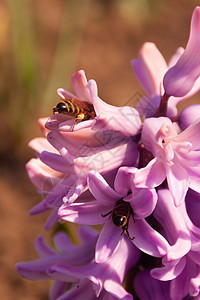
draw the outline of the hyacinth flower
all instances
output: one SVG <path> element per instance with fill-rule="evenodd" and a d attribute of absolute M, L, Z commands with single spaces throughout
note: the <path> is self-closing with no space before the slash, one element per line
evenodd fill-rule
<path fill-rule="evenodd" d="M 195 191 L 200 192 L 200 153 L 198 150 L 200 147 L 200 119 L 193 123 L 185 130 L 178 134 L 176 129 L 170 119 L 165 117 L 160 117 L 158 118 L 149 118 L 144 121 L 142 135 L 142 142 L 145 148 L 153 154 L 154 158 L 148 163 L 146 167 L 139 169 L 135 176 L 134 182 L 138 188 L 139 187 L 152 188 L 158 186 L 167 178 L 167 182 L 173 198 L 176 205 L 178 205 L 184 201 L 188 188 L 194 189 Z"/>
<path fill-rule="evenodd" d="M 200 7 L 196 7 L 193 13 L 191 24 L 189 39 L 185 50 L 179 47 L 170 60 L 168 65 L 154 43 L 144 43 L 140 50 L 138 59 L 131 60 L 132 66 L 140 83 L 144 89 L 147 96 L 141 99 L 137 107 L 138 111 L 145 117 L 150 117 L 155 116 L 162 101 L 164 102 L 163 107 L 159 109 L 163 112 L 159 115 L 166 115 L 169 117 L 175 117 L 177 114 L 177 104 L 190 97 L 200 89 L 200 60 L 199 56 L 200 40 L 199 34 L 200 28 Z"/>
<path fill-rule="evenodd" d="M 133 138 L 139 131 L 141 126 L 141 122 L 137 111 L 130 107 L 115 107 L 107 104 L 98 97 L 97 87 L 94 80 L 87 81 L 84 71 L 80 71 L 72 74 L 72 84 L 75 94 L 72 94 L 62 89 L 58 89 L 58 93 L 62 100 L 77 97 L 79 101 L 83 100 L 93 104 L 96 115 L 95 120 L 87 120 L 76 125 L 72 133 L 71 128 L 74 120 L 71 116 L 58 113 L 45 122 L 46 130 L 43 124 L 40 125 L 47 139 L 39 138 L 33 140 L 28 144 L 37 152 L 38 159 L 32 159 L 27 165 L 27 169 L 30 179 L 38 188 L 41 193 L 49 192 L 45 199 L 31 210 L 30 215 L 42 213 L 53 207 L 53 212 L 47 221 L 45 228 L 48 229 L 58 221 L 57 210 L 62 204 L 64 196 L 69 203 L 74 201 L 83 193 L 87 190 L 87 175 L 90 170 L 96 170 L 110 178 L 110 174 L 115 172 L 117 168 L 123 165 L 133 165 L 136 163 L 138 156 L 137 146 Z M 123 123 L 125 127 L 118 126 Z"/>
<path fill-rule="evenodd" d="M 47 135 L 48 142 L 60 153 L 60 157 L 48 152 L 41 153 L 40 158 L 44 163 L 60 172 L 70 174 L 75 174 L 80 178 L 86 178 L 89 170 L 96 170 L 102 174 L 110 172 L 122 165 L 131 165 L 135 164 L 138 154 L 137 149 L 132 137 L 139 133 L 141 126 L 141 121 L 138 112 L 134 109 L 130 107 L 115 107 L 108 104 L 101 100 L 98 96 L 97 86 L 94 80 L 87 81 L 84 71 L 80 71 L 72 74 L 72 84 L 75 94 L 74 95 L 62 89 L 58 89 L 58 93 L 63 101 L 69 99 L 76 97 L 93 105 L 96 116 L 94 120 L 88 120 L 76 124 L 72 133 L 69 123 L 72 124 L 73 118 L 69 120 L 69 116 L 61 113 L 57 113 L 46 122 L 46 127 L 52 131 Z"/>
<path fill-rule="evenodd" d="M 170 281 L 170 299 L 174 300 L 183 298 L 188 295 L 192 297 L 198 297 L 194 299 L 199 299 L 200 293 L 200 228 L 194 225 L 189 217 L 185 207 L 185 201 L 179 207 L 175 207 L 169 190 L 158 190 L 158 203 L 154 211 L 154 215 L 161 225 L 164 231 L 164 234 L 169 242 L 172 246 L 168 248 L 168 252 L 162 259 L 163 266 L 151 270 L 151 276 L 162 281 Z M 186 197 L 193 197 L 193 193 Z M 197 196 L 199 201 L 199 195 Z"/>
<path fill-rule="evenodd" d="M 51 208 L 53 211 L 45 228 L 49 228 L 60 219 L 89 226 L 104 224 L 98 235 L 86 236 L 83 245 L 74 246 L 68 242 L 64 234 L 56 235 L 56 243 L 59 253 L 50 249 L 40 237 L 37 243 L 41 259 L 32 262 L 22 263 L 17 266 L 20 274 L 27 278 L 38 279 L 55 279 L 50 295 L 50 299 L 65 299 L 82 300 L 85 295 L 87 300 L 100 299 L 105 300 L 134 299 L 122 286 L 125 274 L 129 269 L 128 280 L 134 283 L 134 290 L 141 300 L 161 299 L 172 300 L 200 299 L 199 289 L 200 285 L 200 221 L 199 217 L 200 205 L 200 130 L 199 105 L 189 106 L 177 116 L 177 104 L 193 95 L 200 88 L 200 60 L 199 56 L 200 40 L 200 7 L 196 7 L 192 17 L 190 34 L 186 49 L 179 48 L 167 65 L 154 43 L 145 43 L 141 49 L 138 58 L 131 63 L 148 97 L 140 100 L 137 110 L 129 107 L 115 107 L 107 104 L 100 99 L 95 81 L 86 79 L 84 71 L 78 71 L 72 75 L 73 94 L 58 88 L 58 94 L 61 99 L 54 109 L 55 114 L 43 123 L 42 128 L 45 138 L 34 139 L 30 144 L 38 156 L 27 164 L 28 175 L 41 193 L 47 194 L 43 201 L 32 209 L 31 214 L 41 213 Z M 79 102 L 91 108 L 88 115 L 82 110 L 70 104 Z M 66 105 L 71 106 L 71 111 L 61 112 Z M 139 116 L 139 112 L 145 118 L 142 125 Z M 79 115 L 74 113 L 79 110 Z"/>
<path fill-rule="evenodd" d="M 54 242 L 58 252 L 48 246 L 44 241 L 43 237 L 37 238 L 35 246 L 41 259 L 28 262 L 23 262 L 16 265 L 18 272 L 24 277 L 33 280 L 46 280 L 55 279 L 50 291 L 49 300 L 61 299 L 81 299 L 81 295 L 83 298 L 83 290 L 85 299 L 119 299 L 130 300 L 134 298 L 122 288 L 122 282 L 127 271 L 136 264 L 139 258 L 139 252 L 129 240 L 124 237 L 120 246 L 113 257 L 104 264 L 98 264 L 94 262 L 94 251 L 97 238 L 97 234 L 92 230 L 85 227 L 81 227 L 79 233 L 82 240 L 83 244 L 79 246 L 74 246 L 70 241 L 67 235 L 63 232 L 57 233 L 54 237 Z M 72 284 L 70 291 L 66 292 L 70 284 Z"/>
<path fill-rule="evenodd" d="M 63 220 L 80 224 L 89 225 L 97 225 L 105 223 L 97 242 L 95 253 L 95 258 L 96 262 L 101 263 L 105 262 L 112 255 L 122 239 L 123 234 L 126 233 L 131 241 L 141 250 L 153 256 L 158 257 L 165 255 L 169 245 L 165 239 L 145 221 L 145 218 L 149 216 L 155 208 L 157 201 L 157 195 L 154 189 L 136 189 L 133 184 L 133 179 L 135 171 L 135 168 L 120 168 L 116 176 L 114 183 L 114 189 L 110 186 L 100 174 L 94 171 L 89 173 L 88 178 L 89 189 L 97 201 L 72 203 L 71 205 L 65 204 L 59 209 L 58 214 Z"/>
<path fill-rule="evenodd" d="M 141 121 L 137 110 L 128 106 L 118 107 L 108 104 L 99 98 L 98 93 L 97 85 L 95 81 L 91 80 L 87 81 L 84 70 L 80 70 L 72 75 L 71 81 L 74 92 L 73 94 L 61 88 L 58 89 L 57 92 L 60 97 L 62 101 L 76 99 L 80 101 L 84 101 L 92 105 L 94 110 L 95 118 L 91 120 L 86 120 L 75 125 L 73 130 L 77 134 L 72 134 L 71 130 L 73 125 L 74 119 L 70 117 L 70 114 L 56 114 L 50 118 L 46 124 L 46 127 L 51 130 L 58 130 L 63 132 L 67 132 L 66 135 L 68 137 L 72 137 L 73 140 L 78 140 L 78 142 L 86 136 L 88 140 L 88 134 L 92 133 L 86 130 L 85 129 L 79 137 L 80 132 L 76 132 L 82 129 L 90 128 L 97 130 L 100 128 L 104 130 L 112 130 L 117 131 L 121 133 L 126 136 L 132 136 L 136 135 L 141 127 Z M 96 145 L 96 139 L 92 140 L 93 136 L 90 136 L 91 142 L 93 141 Z"/>
<path fill-rule="evenodd" d="M 79 236 L 82 242 L 82 244 L 78 246 L 73 245 L 70 240 L 67 234 L 63 232 L 58 232 L 54 237 L 54 243 L 57 250 L 53 249 L 46 244 L 43 237 L 41 236 L 38 237 L 35 242 L 35 247 L 40 257 L 39 259 L 27 262 L 21 262 L 16 265 L 17 271 L 25 278 L 33 280 L 49 280 L 53 278 L 48 274 L 48 270 L 54 265 L 63 263 L 69 266 L 75 266 L 84 265 L 90 263 L 93 259 L 94 255 L 94 251 L 97 238 L 97 234 L 94 230 L 82 226 L 79 230 Z M 59 296 L 65 292 L 70 282 L 75 284 L 80 280 L 75 277 L 70 275 L 67 280 L 63 281 L 59 279 L 54 281 L 50 291 L 49 299 L 52 300 L 58 299 Z"/>
<path fill-rule="evenodd" d="M 41 161 L 39 157 L 43 151 L 48 151 L 55 154 L 59 154 L 57 150 L 48 142 L 46 138 L 35 138 L 29 142 L 29 145 L 36 153 L 37 158 L 32 158 L 26 165 L 26 169 L 30 179 L 37 188 L 43 199 L 40 203 L 33 207 L 29 213 L 31 215 L 35 215 L 43 213 L 50 209 L 49 205 L 45 204 L 47 203 L 45 196 L 47 193 L 47 198 L 50 202 L 51 198 L 53 202 L 51 206 L 53 209 L 52 213 L 49 216 L 45 225 L 45 229 L 49 229 L 56 224 L 59 219 L 57 212 L 58 208 L 63 202 L 63 198 L 70 190 L 74 192 L 75 188 L 79 189 L 79 184 L 77 176 L 68 176 L 49 167 Z M 49 130 L 45 129 L 46 118 L 44 119 L 40 119 L 39 122 L 40 127 L 45 136 L 48 134 Z"/>
<path fill-rule="evenodd" d="M 57 299 L 61 300 L 67 299 L 65 300 L 75 299 L 73 300 L 83 299 L 83 292 L 84 294 L 84 298 L 93 300 L 98 299 L 110 299 L 114 300 L 118 299 L 129 300 L 133 300 L 133 296 L 127 292 L 122 286 L 122 282 L 127 271 L 136 264 L 139 258 L 139 251 L 131 242 L 126 236 L 124 236 L 119 246 L 115 252 L 112 257 L 105 262 L 100 264 L 94 261 L 87 265 L 81 266 L 79 267 L 62 264 L 52 266 L 48 272 L 55 280 L 68 281 L 68 278 L 73 277 L 80 279 L 81 289 L 76 286 L 66 293 L 61 297 Z"/>

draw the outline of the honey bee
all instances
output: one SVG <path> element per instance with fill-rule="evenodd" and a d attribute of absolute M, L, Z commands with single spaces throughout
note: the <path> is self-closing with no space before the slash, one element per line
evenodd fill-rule
<path fill-rule="evenodd" d="M 113 224 L 114 223 L 117 227 L 121 227 L 122 229 L 123 230 L 121 235 L 125 234 L 123 233 L 125 232 L 130 240 L 133 240 L 134 238 L 135 237 L 131 238 L 128 231 L 128 225 L 131 215 L 135 223 L 133 211 L 129 202 L 125 202 L 125 201 L 121 199 L 117 201 L 115 206 L 113 210 L 110 211 L 106 214 L 102 215 L 102 217 L 105 217 L 109 215 L 112 217 Z"/>
<path fill-rule="evenodd" d="M 86 101 L 80 100 L 79 100 L 76 98 L 72 98 L 71 100 L 67 99 L 59 101 L 55 107 L 53 107 L 53 114 L 57 113 L 65 115 L 68 115 L 75 118 L 75 120 L 73 124 L 72 130 L 72 132 L 78 120 L 83 121 L 91 119 L 94 119 L 96 115 L 95 114 L 94 108 L 92 104 Z"/>

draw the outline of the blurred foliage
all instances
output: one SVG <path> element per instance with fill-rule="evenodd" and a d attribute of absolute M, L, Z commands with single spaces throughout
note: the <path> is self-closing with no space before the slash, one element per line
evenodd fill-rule
<path fill-rule="evenodd" d="M 70 78 L 73 71 L 76 60 L 79 41 L 89 1 L 74 0 L 64 1 L 65 0 L 51 1 L 51 7 L 48 2 L 20 0 L 5 0 L 1 5 L 0 14 L 2 26 L 0 32 L 0 63 L 1 67 L 0 76 L 1 81 L 0 86 L 0 102 L 1 117 L 4 123 L 5 131 L 8 130 L 14 140 L 14 144 L 21 141 L 21 140 L 28 130 L 32 119 L 48 112 L 49 116 L 51 112 L 48 108 L 53 106 L 57 100 L 56 89 L 63 86 L 67 89 L 66 82 L 70 82 Z"/>
<path fill-rule="evenodd" d="M 152 18 L 152 14 L 153 15 L 157 12 L 159 8 L 165 1 L 166 0 L 101 0 L 96 2 L 100 3 L 99 4 L 99 10 L 103 9 L 104 13 L 106 8 L 106 10 L 117 10 L 121 15 L 123 17 L 127 20 L 128 19 L 132 20 L 135 19 L 135 21 L 140 22 L 140 23 L 147 20 L 148 18 Z"/>

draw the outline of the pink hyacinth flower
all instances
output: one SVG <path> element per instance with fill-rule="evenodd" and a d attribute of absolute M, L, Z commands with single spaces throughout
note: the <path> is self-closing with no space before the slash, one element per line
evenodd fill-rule
<path fill-rule="evenodd" d="M 121 242 L 118 248 L 111 258 L 105 262 L 100 264 L 93 261 L 90 264 L 77 267 L 70 266 L 63 263 L 61 264 L 52 266 L 48 272 L 55 280 L 58 279 L 62 281 L 68 281 L 69 277 L 76 278 L 80 279 L 80 283 L 87 282 L 86 289 L 88 285 L 89 291 L 84 291 L 84 298 L 87 297 L 86 299 L 101 299 L 104 295 L 103 299 L 107 299 L 106 294 L 109 293 L 112 297 L 108 299 L 113 299 L 133 300 L 133 296 L 126 291 L 122 286 L 122 282 L 127 271 L 136 264 L 139 258 L 139 252 L 137 248 L 133 245 L 127 237 L 123 237 Z M 65 294 L 62 299 L 74 299 L 75 291 L 77 296 L 77 287 L 75 287 L 75 290 L 73 289 Z M 93 289 L 93 298 L 91 294 L 90 285 L 92 285 Z M 83 289 L 81 289 L 79 297 L 83 296 Z"/>
<path fill-rule="evenodd" d="M 74 128 L 74 132 L 71 132 L 72 124 L 73 126 L 74 119 L 66 115 L 57 114 L 50 118 L 46 124 L 46 127 L 51 130 L 56 130 L 65 131 L 68 138 L 78 141 L 86 136 L 88 141 L 91 133 L 92 134 L 91 139 L 94 133 L 89 130 L 86 130 L 86 128 L 94 129 L 95 131 L 99 130 L 103 131 L 104 130 L 116 131 L 126 136 L 130 136 L 136 135 L 139 131 L 141 127 L 141 122 L 138 111 L 133 108 L 127 106 L 121 107 L 117 107 L 106 103 L 99 98 L 98 93 L 97 85 L 95 81 L 91 80 L 87 81 L 87 79 L 83 70 L 80 70 L 72 75 L 72 86 L 75 94 L 73 94 L 63 89 L 58 89 L 58 94 L 62 100 L 68 99 L 69 100 L 76 98 L 80 101 L 82 100 L 87 102 L 93 105 L 96 116 L 95 120 L 87 120 L 83 122 L 77 123 Z M 78 132 L 79 130 L 80 130 L 84 132 Z"/>
<path fill-rule="evenodd" d="M 96 262 L 101 263 L 106 261 L 112 255 L 122 239 L 123 228 L 119 227 L 114 224 L 110 212 L 114 210 L 118 200 L 122 200 L 130 205 L 133 212 L 130 216 L 128 223 L 127 233 L 136 247 L 148 254 L 157 257 L 163 256 L 166 252 L 169 246 L 165 239 L 146 222 L 145 218 L 151 214 L 155 207 L 157 199 L 156 193 L 154 189 L 136 189 L 133 185 L 133 177 L 135 172 L 135 168 L 129 168 L 125 167 L 119 169 L 114 184 L 114 189 L 110 186 L 100 174 L 94 171 L 89 173 L 88 183 L 90 191 L 97 201 L 72 203 L 71 205 L 65 204 L 60 208 L 58 214 L 64 220 L 80 224 L 89 225 L 96 225 L 105 223 L 97 242 L 95 258 Z"/>
<path fill-rule="evenodd" d="M 45 199 L 31 210 L 31 215 L 45 212 L 53 207 L 53 212 L 46 224 L 46 228 L 51 227 L 58 219 L 57 215 L 57 210 L 62 204 L 64 198 L 66 202 L 71 203 L 87 190 L 87 175 L 89 171 L 95 170 L 105 175 L 108 180 L 110 173 L 115 173 L 118 167 L 125 165 L 135 165 L 138 155 L 137 145 L 133 140 L 132 135 L 136 134 L 140 131 L 141 123 L 138 112 L 131 107 L 129 111 L 130 115 L 126 115 L 128 107 L 120 108 L 114 107 L 105 103 L 98 97 L 96 83 L 93 81 L 87 81 L 84 71 L 80 71 L 72 74 L 72 84 L 75 95 L 68 92 L 62 89 L 57 90 L 62 99 L 71 99 L 75 97 L 93 104 L 97 115 L 96 120 L 85 121 L 76 125 L 74 132 L 71 132 L 71 125 L 74 118 L 59 114 L 55 115 L 46 122 L 46 129 L 44 126 L 45 119 L 41 120 L 40 125 L 47 139 L 39 138 L 32 140 L 29 145 L 37 152 L 38 159 L 32 160 L 27 164 L 27 171 L 32 181 L 39 189 L 42 194 L 49 192 Z M 118 123 L 118 125 L 113 123 L 114 118 Z M 95 129 L 91 129 L 94 124 Z"/>
<path fill-rule="evenodd" d="M 57 264 L 65 264 L 69 266 L 78 266 L 85 265 L 91 262 L 94 256 L 94 248 L 96 241 L 97 237 L 97 233 L 93 230 L 89 228 L 82 226 L 79 230 L 79 236 L 82 244 L 78 246 L 73 245 L 70 240 L 66 233 L 62 232 L 58 232 L 54 237 L 54 243 L 56 247 L 56 250 L 53 249 L 46 244 L 43 237 L 41 236 L 38 237 L 35 242 L 35 247 L 40 257 L 39 259 L 27 262 L 21 262 L 16 265 L 17 271 L 25 278 L 33 280 L 52 280 L 52 278 L 49 274 L 49 269 L 53 266 Z M 79 283 L 79 278 L 72 276 L 68 276 L 64 281 L 56 279 L 51 287 L 49 298 L 51 300 L 56 300 L 64 294 L 67 288 L 72 284 L 76 286 L 77 283 Z M 89 288 L 89 283 L 84 288 Z"/>
<path fill-rule="evenodd" d="M 180 205 L 184 201 L 186 193 L 189 187 L 200 193 L 200 153 L 198 150 L 200 147 L 200 119 L 199 119 L 178 135 L 177 132 L 174 128 L 171 120 L 165 117 L 161 117 L 159 118 L 149 118 L 145 120 L 142 133 L 142 141 L 146 149 L 153 153 L 155 158 L 149 162 L 147 166 L 138 170 L 135 176 L 134 182 L 137 187 L 150 188 L 158 186 L 167 178 L 168 185 L 176 205 Z"/>
<path fill-rule="evenodd" d="M 86 178 L 89 171 L 95 170 L 106 176 L 116 171 L 118 167 L 126 165 L 135 165 L 138 155 L 137 146 L 132 137 L 134 135 L 138 133 L 141 127 L 141 121 L 138 113 L 135 109 L 127 107 L 118 108 L 107 104 L 101 100 L 98 96 L 97 88 L 96 84 L 93 80 L 87 81 L 84 71 L 78 71 L 72 75 L 72 84 L 74 91 L 74 95 L 62 89 L 58 89 L 58 93 L 62 99 L 71 99 L 75 97 L 79 99 L 93 104 L 97 117 L 93 120 L 84 121 L 76 125 L 73 132 L 71 132 L 71 126 L 73 123 L 73 118 L 58 113 L 52 117 L 47 121 L 46 126 L 50 131 L 47 136 L 49 143 L 54 147 L 54 151 L 43 151 L 40 155 L 40 160 L 46 165 L 52 169 L 67 176 L 75 176 L 73 187 L 63 196 L 65 182 L 61 180 L 60 196 L 59 193 L 59 187 L 56 187 L 46 199 L 47 204 L 58 203 L 57 199 L 53 199 L 53 195 L 60 198 L 65 196 L 66 200 L 70 203 L 76 200 L 79 195 L 86 190 Z M 66 179 L 66 185 L 69 186 L 69 179 Z"/>
<path fill-rule="evenodd" d="M 179 207 L 175 207 L 170 193 L 167 189 L 158 191 L 158 203 L 154 212 L 154 215 L 162 226 L 166 237 L 172 246 L 168 248 L 168 252 L 162 259 L 163 266 L 151 270 L 151 275 L 155 278 L 162 281 L 170 281 L 170 299 L 174 300 L 178 299 L 182 299 L 186 296 L 189 295 L 193 297 L 200 296 L 199 290 L 200 276 L 200 233 L 200 228 L 194 225 L 187 214 L 184 201 Z"/>

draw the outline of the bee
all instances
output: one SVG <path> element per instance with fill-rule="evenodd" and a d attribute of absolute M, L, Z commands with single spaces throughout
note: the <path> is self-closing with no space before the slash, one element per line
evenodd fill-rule
<path fill-rule="evenodd" d="M 114 209 L 110 211 L 106 214 L 102 215 L 102 217 L 105 217 L 109 215 L 112 217 L 112 220 L 115 226 L 123 228 L 122 229 L 122 236 L 124 233 L 125 232 L 130 240 L 133 240 L 134 238 L 135 237 L 131 238 L 128 231 L 128 225 L 131 215 L 135 223 L 134 216 L 134 214 L 130 204 L 129 202 L 125 202 L 125 201 L 121 199 L 117 201 L 115 206 Z"/>
<path fill-rule="evenodd" d="M 55 107 L 53 107 L 53 114 L 57 113 L 65 115 L 68 115 L 75 118 L 75 120 L 72 127 L 72 132 L 78 120 L 83 121 L 91 119 L 94 119 L 96 115 L 94 109 L 93 105 L 87 101 L 79 100 L 76 98 L 72 98 L 71 100 L 67 99 L 59 101 Z"/>

